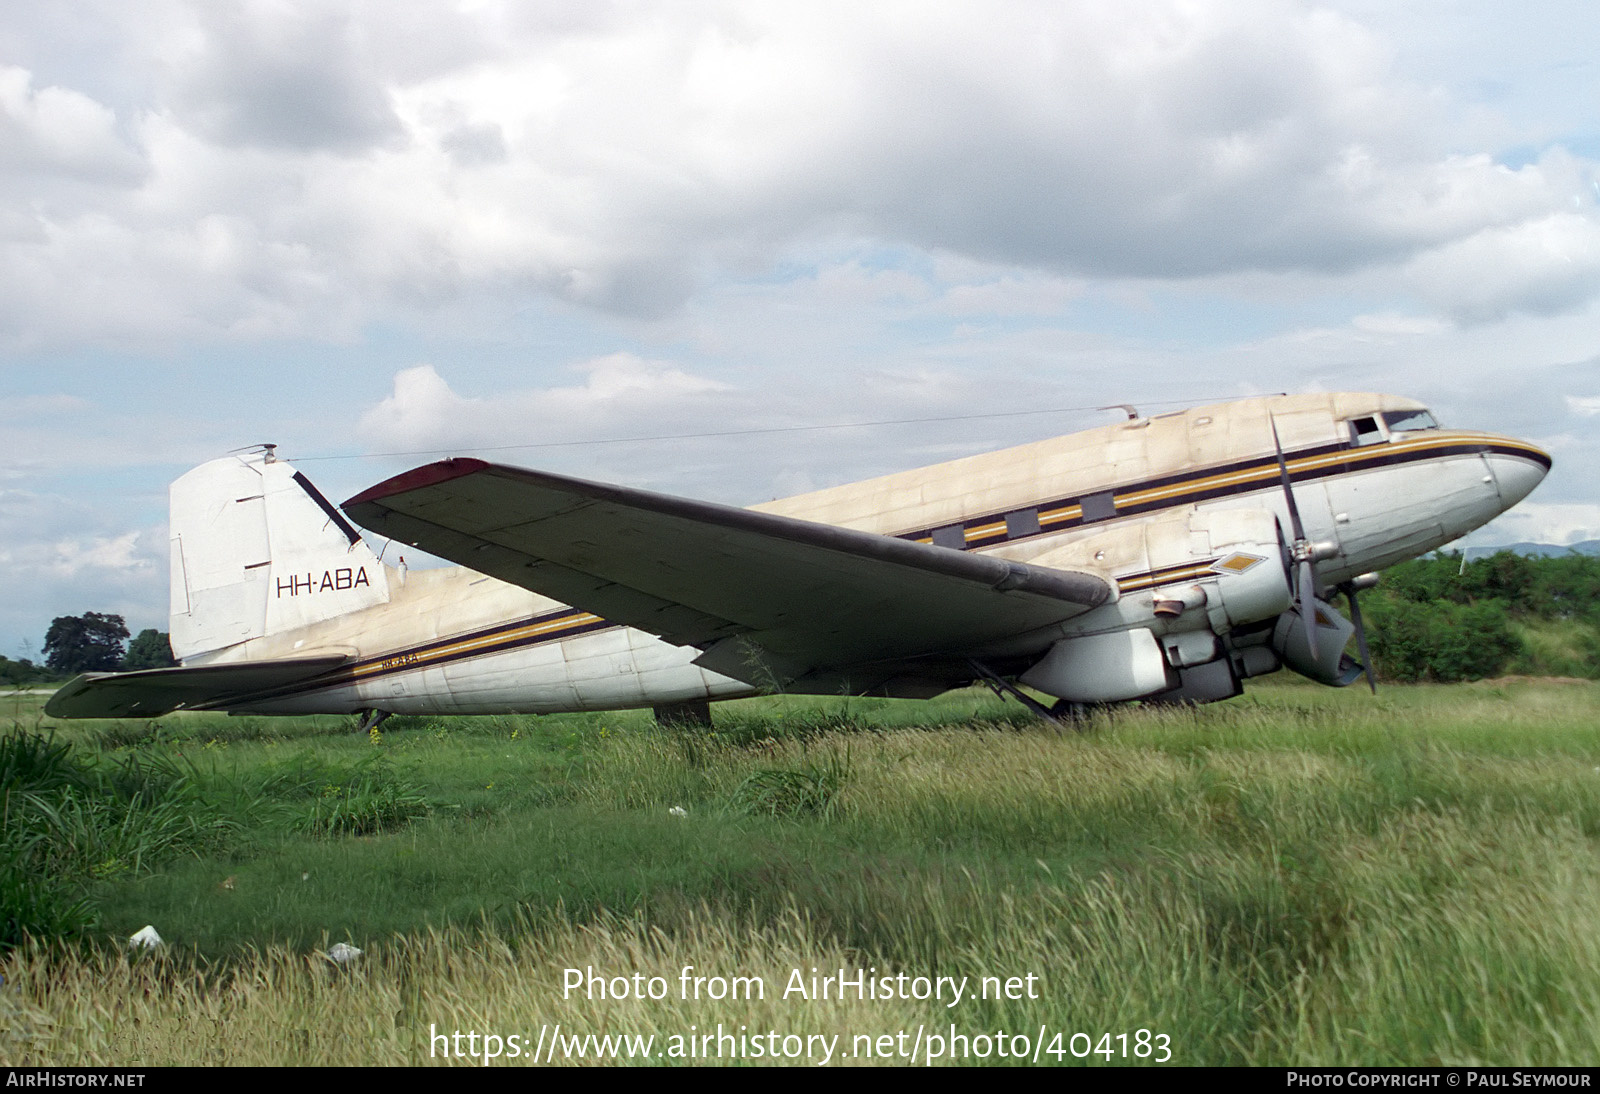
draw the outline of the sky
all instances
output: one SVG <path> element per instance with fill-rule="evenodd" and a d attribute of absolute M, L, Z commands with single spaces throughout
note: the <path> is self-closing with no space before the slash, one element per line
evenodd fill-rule
<path fill-rule="evenodd" d="M 267 441 L 336 500 L 427 459 L 462 454 L 742 505 L 1115 421 L 1102 405 L 1129 402 L 1150 413 L 1273 391 L 1382 390 L 1423 399 L 1446 425 L 1508 433 L 1545 446 L 1556 466 L 1534 496 L 1464 543 L 1575 542 L 1600 535 L 1600 14 L 1582 0 L 1173 0 L 696 2 L 345 0 L 54 0 L 0 12 L 0 655 L 37 659 L 51 618 L 94 610 L 166 630 L 166 485 L 192 465 Z"/>

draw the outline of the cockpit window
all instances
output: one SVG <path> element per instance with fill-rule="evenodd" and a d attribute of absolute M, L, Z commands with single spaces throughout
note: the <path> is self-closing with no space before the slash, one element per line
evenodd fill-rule
<path fill-rule="evenodd" d="M 1356 447 L 1381 443 L 1398 433 L 1437 429 L 1438 425 L 1431 413 L 1425 410 L 1386 411 L 1378 415 L 1370 415 L 1350 419 L 1347 424 L 1352 442 Z"/>
<path fill-rule="evenodd" d="M 1427 410 L 1384 412 L 1382 416 L 1385 423 L 1391 433 L 1435 429 L 1439 427 L 1431 414 Z"/>
<path fill-rule="evenodd" d="M 1375 416 L 1367 416 L 1350 420 L 1348 424 L 1350 429 L 1352 441 L 1356 445 L 1368 445 L 1378 443 L 1385 439 L 1385 435 Z"/>

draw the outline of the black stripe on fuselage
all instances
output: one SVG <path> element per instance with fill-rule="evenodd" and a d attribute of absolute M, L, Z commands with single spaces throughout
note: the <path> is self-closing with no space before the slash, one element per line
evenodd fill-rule
<path fill-rule="evenodd" d="M 966 549 L 983 548 L 1037 538 L 1073 528 L 1111 523 L 1120 518 L 1277 487 L 1280 481 L 1276 454 L 1099 489 L 969 518 L 939 528 L 959 527 L 966 538 Z M 1341 443 L 1301 449 L 1285 455 L 1291 482 L 1307 482 L 1355 472 L 1450 456 L 1498 453 L 1528 459 L 1549 469 L 1549 457 L 1535 448 L 1476 440 L 1439 445 L 1388 442 L 1362 446 Z M 1040 513 L 1040 531 L 1015 537 L 1004 531 L 971 536 L 970 530 L 1004 524 L 1007 514 L 1030 508 Z M 1114 498 L 1115 514 L 1105 519 L 1085 521 L 1080 512 L 1083 500 L 1110 493 Z M 1145 501 L 1121 501 L 1122 497 L 1181 487 L 1185 482 L 1196 482 L 1196 488 Z M 927 542 L 933 538 L 934 527 L 895 534 L 900 538 Z M 1079 507 L 1079 515 L 1046 517 L 1046 512 Z M 1209 480 L 1228 477 L 1235 481 L 1203 485 Z M 1343 460 L 1321 460 L 1343 452 Z M 1293 466 L 1319 460 L 1316 467 Z"/>

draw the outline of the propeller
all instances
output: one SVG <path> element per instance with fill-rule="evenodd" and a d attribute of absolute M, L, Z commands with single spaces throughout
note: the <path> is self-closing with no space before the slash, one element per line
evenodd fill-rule
<path fill-rule="evenodd" d="M 1299 606 L 1298 610 L 1305 627 L 1308 646 L 1312 659 L 1317 660 L 1316 618 L 1315 613 L 1315 580 L 1313 561 L 1316 546 L 1306 537 L 1274 417 L 1269 415 L 1277 460 L 1290 518 L 1293 537 L 1290 562 L 1293 567 L 1294 587 Z"/>
<path fill-rule="evenodd" d="M 1357 596 L 1358 589 L 1371 587 L 1376 584 L 1376 575 L 1371 573 L 1343 583 L 1339 587 L 1347 596 L 1364 673 L 1372 693 L 1375 697 L 1377 691 L 1375 673 L 1366 638 Z"/>
<path fill-rule="evenodd" d="M 1289 549 L 1289 560 L 1299 612 L 1305 628 L 1308 648 L 1313 661 L 1317 659 L 1317 629 L 1315 603 L 1316 585 L 1314 563 L 1334 556 L 1338 550 L 1335 544 L 1312 541 L 1306 536 L 1274 417 L 1269 415 L 1278 466 L 1294 537 Z M 1342 583 L 1337 587 L 1347 595 L 1363 668 L 1372 694 L 1376 694 L 1375 678 L 1356 591 L 1376 585 L 1376 574 L 1367 574 Z"/>

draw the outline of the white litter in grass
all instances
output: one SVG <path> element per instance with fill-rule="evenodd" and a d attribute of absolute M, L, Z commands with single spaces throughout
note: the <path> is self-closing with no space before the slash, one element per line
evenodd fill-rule
<path fill-rule="evenodd" d="M 361 956 L 363 951 L 340 941 L 330 947 L 327 953 L 327 957 L 336 964 L 344 965 Z"/>
<path fill-rule="evenodd" d="M 675 806 L 669 809 L 669 815 L 675 817 L 681 818 L 687 816 L 687 812 L 683 807 Z"/>
<path fill-rule="evenodd" d="M 147 925 L 131 936 L 128 942 L 129 947 L 138 949 L 151 950 L 163 945 L 163 940 L 152 925 Z"/>

